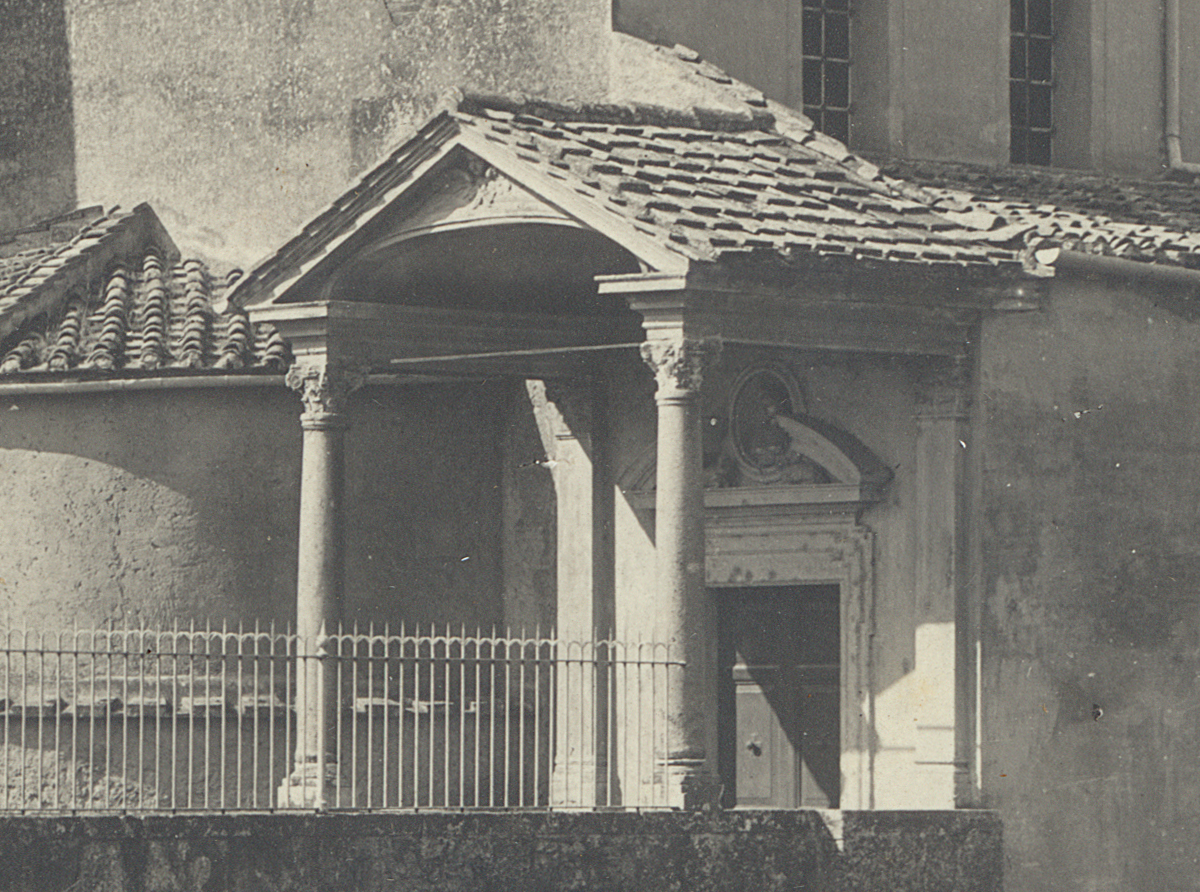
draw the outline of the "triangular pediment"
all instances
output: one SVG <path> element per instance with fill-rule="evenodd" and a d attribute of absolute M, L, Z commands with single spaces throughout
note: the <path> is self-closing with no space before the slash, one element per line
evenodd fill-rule
<path fill-rule="evenodd" d="M 578 222 L 478 157 L 464 151 L 453 162 L 430 174 L 422 190 L 425 194 L 396 226 L 391 239 L 400 240 L 457 228 L 524 223 L 538 223 L 583 228 Z"/>
<path fill-rule="evenodd" d="M 247 309 L 301 302 L 341 300 L 424 305 L 460 302 L 473 308 L 506 309 L 505 300 L 517 294 L 515 308 L 563 313 L 562 301 L 525 308 L 522 295 L 561 293 L 567 301 L 595 294 L 595 276 L 685 269 L 686 259 L 610 213 L 565 181 L 531 167 L 508 150 L 498 149 L 449 114 L 434 120 L 312 221 L 298 236 L 260 263 L 231 290 L 229 300 Z"/>

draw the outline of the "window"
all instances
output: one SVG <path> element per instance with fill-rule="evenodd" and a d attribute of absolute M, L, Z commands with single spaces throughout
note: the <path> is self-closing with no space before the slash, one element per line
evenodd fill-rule
<path fill-rule="evenodd" d="M 1010 0 L 1011 19 L 1010 68 L 1010 161 L 1015 164 L 1049 165 L 1051 161 L 1053 63 L 1053 0 Z"/>
<path fill-rule="evenodd" d="M 850 0 L 803 0 L 802 17 L 802 96 L 804 113 L 812 119 L 817 129 L 845 143 L 849 140 L 850 86 Z"/>

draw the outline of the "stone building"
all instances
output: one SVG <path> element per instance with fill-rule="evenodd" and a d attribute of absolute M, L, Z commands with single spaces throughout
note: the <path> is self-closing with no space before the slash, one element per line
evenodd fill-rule
<path fill-rule="evenodd" d="M 38 119 L 49 153 L 13 152 L 15 232 L 0 259 L 3 498 L 20 521 L 0 533 L 2 616 L 7 626 L 179 620 L 414 623 L 555 628 L 562 637 L 669 641 L 687 665 L 667 709 L 669 805 L 1001 816 L 1005 889 L 1187 889 L 1194 883 L 1200 839 L 1197 558 L 1196 298 L 1200 211 L 1184 150 L 1194 145 L 1192 4 L 976 2 L 970 29 L 935 3 L 822 0 L 752 4 L 620 2 L 613 21 L 607 3 L 545 2 L 540 16 L 446 4 L 275 4 L 255 22 L 239 4 L 190 5 L 129 28 L 132 4 L 27 4 L 26 24 L 71 61 L 64 114 Z M 598 804 L 603 753 L 575 752 L 576 808 Z M 127 213 L 89 206 L 128 195 L 151 200 Z M 235 36 L 214 56 L 211 16 Z M 151 34 L 163 52 L 133 52 Z M 445 99 L 460 82 L 485 89 Z"/>

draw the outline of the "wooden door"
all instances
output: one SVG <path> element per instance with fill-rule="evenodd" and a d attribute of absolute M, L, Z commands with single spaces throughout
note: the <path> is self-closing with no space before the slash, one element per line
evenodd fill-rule
<path fill-rule="evenodd" d="M 719 590 L 721 681 L 720 711 L 721 743 L 719 758 L 728 805 L 764 808 L 837 807 L 840 787 L 839 602 L 837 586 L 766 586 Z"/>

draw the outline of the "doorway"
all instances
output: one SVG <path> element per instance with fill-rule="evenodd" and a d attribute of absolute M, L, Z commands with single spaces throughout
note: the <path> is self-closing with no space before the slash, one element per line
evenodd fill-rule
<path fill-rule="evenodd" d="M 837 584 L 741 587 L 714 589 L 719 611 L 719 767 L 725 789 L 725 806 L 757 808 L 838 807 L 840 799 L 840 592 Z"/>

